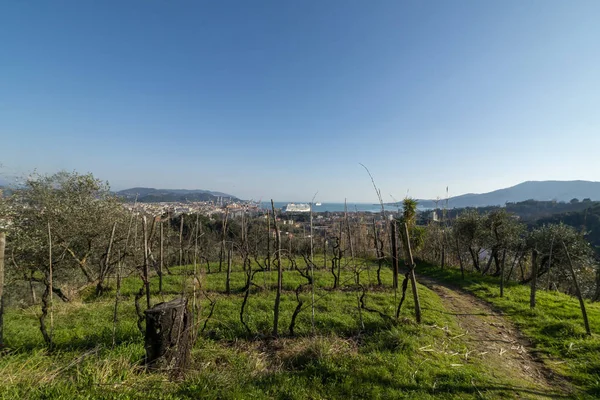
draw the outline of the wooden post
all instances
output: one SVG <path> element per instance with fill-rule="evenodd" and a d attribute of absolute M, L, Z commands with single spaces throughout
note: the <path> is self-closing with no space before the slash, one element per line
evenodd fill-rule
<path fill-rule="evenodd" d="M 183 232 L 184 222 L 184 218 L 183 214 L 181 214 L 180 225 L 179 244 L 179 266 L 183 266 Z"/>
<path fill-rule="evenodd" d="M 311 320 L 312 332 L 314 336 L 315 330 L 315 291 L 314 268 L 314 252 L 313 229 L 313 204 L 316 193 L 311 202 L 310 207 L 310 244 L 311 280 Z"/>
<path fill-rule="evenodd" d="M 227 267 L 226 284 L 226 293 L 230 295 L 230 276 L 232 271 L 233 243 L 230 249 L 228 249 Z"/>
<path fill-rule="evenodd" d="M 582 296 L 581 292 L 576 275 L 573 265 L 571 257 L 569 253 L 566 245 L 563 240 L 563 247 L 567 256 L 568 261 L 574 285 L 576 290 L 576 294 L 578 298 L 580 305 L 581 310 L 587 335 L 591 335 L 591 331 L 587 314 L 584 300 Z"/>
<path fill-rule="evenodd" d="M 146 363 L 148 369 L 156 371 L 167 371 L 173 374 L 180 374 L 186 368 L 190 355 L 192 344 L 190 332 L 190 323 L 187 308 L 187 300 L 183 297 L 167 302 L 160 303 L 144 312 L 146 321 L 145 341 Z"/>
<path fill-rule="evenodd" d="M 343 244 L 343 221 L 341 220 L 340 222 L 339 239 L 340 237 L 338 250 L 337 269 L 337 286 L 341 286 L 341 266 L 343 251 L 342 242 Z"/>
<path fill-rule="evenodd" d="M 537 250 L 534 249 L 532 252 L 532 277 L 531 281 L 530 304 L 530 308 L 534 309 L 536 305 L 536 296 L 537 268 L 537 258 L 538 254 Z"/>
<path fill-rule="evenodd" d="M 4 267 L 6 238 L 6 234 L 4 232 L 0 232 L 0 350 L 4 346 L 3 337 L 3 324 L 4 302 L 3 290 L 4 288 Z"/>
<path fill-rule="evenodd" d="M 324 269 L 327 269 L 327 253 L 328 241 L 326 237 L 324 237 Z"/>
<path fill-rule="evenodd" d="M 271 243 L 270 235 L 271 237 L 270 230 L 270 220 L 269 211 L 267 211 L 267 233 L 268 231 L 267 240 L 267 271 L 271 271 Z"/>
<path fill-rule="evenodd" d="M 548 269 L 547 273 L 548 277 L 547 282 L 547 290 L 551 290 L 551 274 L 552 258 L 553 248 L 554 238 L 554 234 L 551 241 L 549 258 L 548 265 Z"/>
<path fill-rule="evenodd" d="M 505 270 L 506 252 L 507 252 L 505 248 L 503 251 L 503 252 L 501 268 L 500 290 L 500 297 L 503 297 L 504 293 L 505 274 Z"/>
<path fill-rule="evenodd" d="M 409 262 L 410 271 L 409 271 L 412 289 L 415 307 L 415 312 L 416 322 L 419 323 L 421 322 L 421 310 L 418 292 L 416 279 L 414 271 L 415 266 L 414 262 L 411 248 L 410 243 L 410 238 L 408 228 L 408 226 L 405 222 L 404 226 L 405 232 L 405 242 L 404 244 L 408 262 Z"/>
<path fill-rule="evenodd" d="M 49 255 L 49 301 L 50 323 L 50 348 L 52 348 L 53 342 L 53 325 L 54 327 L 53 320 L 53 272 L 52 249 L 52 239 L 50 222 L 48 222 L 48 234 L 49 252 L 48 257 Z"/>
<path fill-rule="evenodd" d="M 160 237 L 159 258 L 159 292 L 162 296 L 163 292 L 163 275 L 164 257 L 164 253 L 163 249 L 164 243 L 164 239 L 163 224 L 162 219 L 159 223 L 160 227 Z"/>
<path fill-rule="evenodd" d="M 273 200 L 271 199 L 274 226 L 276 234 L 276 258 L 278 273 L 277 289 L 274 307 L 274 317 L 273 336 L 278 336 L 278 328 L 279 314 L 280 302 L 282 287 L 282 276 L 283 274 L 281 260 L 281 244 L 280 233 L 277 224 L 275 211 L 274 204 Z"/>
<path fill-rule="evenodd" d="M 222 264 L 224 256 L 227 227 L 228 217 L 228 212 L 229 208 L 226 208 L 224 218 L 223 220 L 222 233 L 220 252 L 219 259 L 219 272 L 222 272 Z"/>
<path fill-rule="evenodd" d="M 113 349 L 116 344 L 116 335 L 118 319 L 118 308 L 121 286 L 121 255 L 119 250 L 118 259 L 117 272 L 116 283 L 115 302 L 113 314 L 113 328 L 112 341 Z"/>
<path fill-rule="evenodd" d="M 148 256 L 148 240 L 147 223 L 146 216 L 143 216 L 142 220 L 142 224 L 144 245 L 144 262 L 143 269 L 144 283 L 146 292 L 146 296 L 147 308 L 150 308 L 150 286 L 149 279 Z"/>
<path fill-rule="evenodd" d="M 397 240 L 397 234 L 396 221 L 393 221 L 391 225 L 391 241 L 392 251 L 393 273 L 393 288 L 396 289 L 398 288 L 398 276 L 399 272 L 398 259 L 398 254 L 397 249 L 398 251 Z M 411 263 L 410 265 L 412 265 L 412 261 Z"/>

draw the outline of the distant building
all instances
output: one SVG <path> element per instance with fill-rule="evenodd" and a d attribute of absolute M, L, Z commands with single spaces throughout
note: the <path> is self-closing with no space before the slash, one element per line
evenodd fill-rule
<path fill-rule="evenodd" d="M 288 203 L 283 209 L 282 207 L 282 212 L 291 213 L 303 213 L 310 212 L 311 209 L 309 204 L 303 203 Z"/>

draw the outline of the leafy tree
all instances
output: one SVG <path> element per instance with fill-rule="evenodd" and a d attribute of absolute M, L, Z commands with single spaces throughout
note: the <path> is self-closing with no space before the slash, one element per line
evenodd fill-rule
<path fill-rule="evenodd" d="M 525 225 L 519 222 L 515 216 L 510 214 L 504 209 L 498 209 L 489 213 L 484 217 L 482 225 L 483 229 L 483 241 L 490 252 L 490 256 L 487 267 L 483 272 L 487 273 L 493 260 L 495 267 L 494 275 L 499 275 L 501 272 L 501 265 L 505 264 L 507 253 L 518 251 L 519 245 L 525 231 Z"/>
<path fill-rule="evenodd" d="M 51 289 L 64 299 L 64 293 L 60 290 L 51 287 L 88 285 L 93 283 L 101 286 L 106 271 L 114 265 L 105 264 L 106 252 L 113 225 L 120 225 L 122 230 L 126 229 L 126 213 L 120 203 L 110 192 L 108 184 L 96 179 L 90 174 L 81 175 L 76 173 L 60 172 L 53 175 L 44 175 L 34 174 L 27 179 L 23 188 L 17 189 L 8 200 L 10 205 L 12 222 L 10 226 L 12 273 L 25 279 L 33 279 L 43 284 L 46 289 L 42 298 L 42 305 L 41 329 L 45 339 L 50 344 L 51 338 L 45 328 L 44 319 L 48 311 L 48 301 Z M 53 285 L 50 285 L 50 269 L 52 265 Z M 51 249 L 53 256 L 51 265 L 48 258 Z M 122 241 L 125 235 L 120 232 L 118 241 Z M 49 242 L 50 236 L 53 238 L 51 248 Z"/>
<path fill-rule="evenodd" d="M 570 226 L 561 223 L 559 224 L 546 224 L 533 230 L 528 237 L 528 247 L 538 251 L 538 277 L 546 276 L 545 286 L 553 286 L 570 294 L 573 290 L 573 283 L 571 277 L 568 258 L 562 243 L 564 243 L 572 259 L 577 266 L 576 273 L 582 277 L 582 290 L 584 294 L 591 295 L 595 286 L 594 277 L 596 270 L 593 250 L 583 234 Z"/>
<path fill-rule="evenodd" d="M 470 209 L 458 216 L 453 225 L 453 231 L 459 243 L 459 247 L 465 246 L 471 256 L 474 270 L 481 271 L 479 255 L 484 243 L 483 236 L 484 236 L 483 217 L 476 210 Z"/>

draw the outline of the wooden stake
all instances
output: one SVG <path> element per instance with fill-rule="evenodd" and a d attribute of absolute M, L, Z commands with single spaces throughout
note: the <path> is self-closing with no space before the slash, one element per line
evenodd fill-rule
<path fill-rule="evenodd" d="M 393 288 L 396 289 L 398 288 L 398 276 L 399 272 L 398 259 L 397 233 L 397 228 L 396 221 L 393 221 L 391 225 L 391 243 L 392 249 L 393 275 Z M 412 261 L 411 264 L 412 266 Z"/>
<path fill-rule="evenodd" d="M 271 199 L 272 210 L 273 214 L 273 219 L 276 235 L 276 259 L 278 270 L 278 276 L 277 289 L 274 307 L 274 317 L 273 336 L 278 336 L 278 328 L 279 314 L 280 302 L 282 287 L 282 276 L 283 274 L 281 260 L 281 244 L 280 233 L 277 224 L 275 211 L 274 204 L 273 200 Z"/>
<path fill-rule="evenodd" d="M 183 264 L 183 232 L 184 222 L 184 218 L 183 214 L 181 214 L 180 225 L 179 245 L 179 265 L 182 266 Z"/>
<path fill-rule="evenodd" d="M 50 346 L 52 349 L 53 339 L 53 329 L 54 325 L 53 320 L 53 279 L 52 244 L 52 239 L 50 222 L 48 222 L 48 232 L 49 254 L 49 305 L 50 311 L 49 309 L 50 315 Z"/>
<path fill-rule="evenodd" d="M 534 249 L 532 252 L 532 277 L 531 281 L 530 304 L 530 309 L 534 309 L 536 305 L 536 292 L 537 286 L 536 288 L 537 278 L 537 258 L 538 254 L 537 250 Z"/>
<path fill-rule="evenodd" d="M 578 298 L 587 335 L 591 335 L 591 331 L 588 318 L 584 300 L 582 296 L 581 292 L 571 258 L 566 245 L 563 240 L 563 247 L 567 256 L 568 261 L 574 285 L 576 290 L 576 294 Z"/>
<path fill-rule="evenodd" d="M 404 244 L 408 262 L 410 263 L 409 265 L 410 271 L 409 271 L 412 289 L 414 301 L 416 322 L 419 323 L 421 322 L 421 310 L 418 292 L 416 279 L 414 271 L 415 266 L 414 262 L 411 248 L 410 243 L 410 238 L 409 233 L 408 226 L 405 222 L 404 226 L 405 234 L 405 242 Z"/>
<path fill-rule="evenodd" d="M 144 245 L 144 264 L 143 269 L 144 283 L 146 291 L 146 296 L 147 308 L 150 309 L 150 284 L 149 279 L 148 256 L 148 240 L 147 223 L 146 216 L 143 216 L 142 220 L 142 224 Z"/>
<path fill-rule="evenodd" d="M 163 224 L 162 220 L 159 222 L 160 226 L 160 238 L 159 259 L 159 292 L 162 296 L 163 292 L 163 277 L 164 255 L 163 249 L 164 243 L 164 237 Z"/>
<path fill-rule="evenodd" d="M 5 249 L 6 241 L 6 235 L 4 232 L 0 232 L 0 350 L 4 346 L 3 337 L 3 325 L 4 303 L 4 298 L 3 294 L 4 284 Z"/>

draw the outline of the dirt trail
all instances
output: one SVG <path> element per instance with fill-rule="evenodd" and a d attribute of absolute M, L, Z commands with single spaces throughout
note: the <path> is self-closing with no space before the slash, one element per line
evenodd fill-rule
<path fill-rule="evenodd" d="M 533 387 L 548 394 L 544 396 L 538 393 L 537 398 L 550 398 L 567 396 L 572 393 L 570 386 L 562 377 L 556 375 L 537 358 L 533 354 L 533 348 L 531 344 L 508 319 L 503 316 L 501 312 L 494 310 L 488 303 L 461 289 L 451 287 L 426 276 L 418 276 L 418 282 L 426 286 L 438 294 L 442 300 L 447 310 L 457 317 L 460 327 L 464 330 L 469 349 L 475 357 L 481 357 L 485 364 L 490 366 L 495 376 L 502 378 L 520 379 Z"/>

